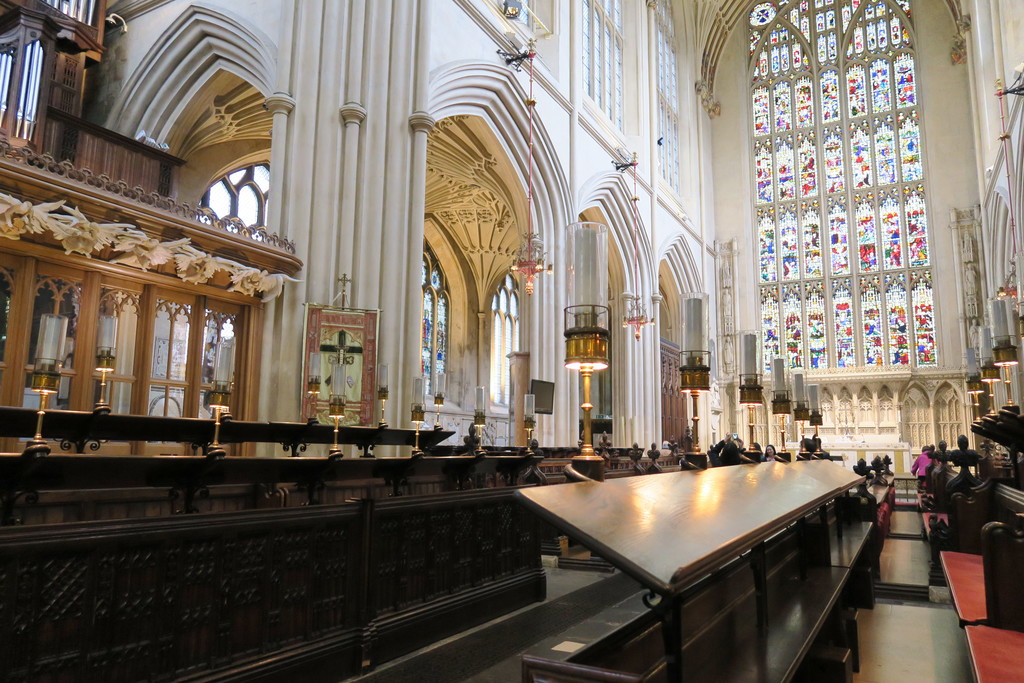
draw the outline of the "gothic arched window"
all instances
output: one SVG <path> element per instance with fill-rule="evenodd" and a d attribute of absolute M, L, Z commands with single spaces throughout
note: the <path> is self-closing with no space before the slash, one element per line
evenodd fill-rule
<path fill-rule="evenodd" d="M 623 124 L 623 33 L 622 0 L 582 0 L 582 23 L 583 39 L 582 56 L 585 86 L 588 95 L 612 122 L 621 129 Z"/>
<path fill-rule="evenodd" d="M 677 58 L 675 46 L 674 20 L 670 2 L 658 3 L 657 10 L 657 76 L 659 131 L 660 140 L 658 149 L 662 178 L 674 189 L 679 190 L 679 107 Z"/>
<path fill-rule="evenodd" d="M 425 247 L 423 256 L 421 277 L 422 295 L 421 356 L 421 372 L 424 378 L 425 395 L 432 395 L 434 386 L 433 381 L 436 376 L 446 372 L 447 362 L 449 323 L 449 297 L 446 280 L 438 261 L 429 247 Z"/>
<path fill-rule="evenodd" d="M 491 382 L 492 400 L 499 404 L 508 404 L 510 397 L 510 362 L 507 355 L 519 350 L 519 300 L 516 281 L 507 274 L 492 299 Z"/>
<path fill-rule="evenodd" d="M 749 15 L 754 200 L 766 361 L 783 354 L 793 368 L 935 366 L 937 360 L 925 193 L 911 0 L 780 0 L 758 2 Z"/>
<path fill-rule="evenodd" d="M 258 164 L 237 169 L 229 173 L 211 185 L 201 200 L 201 206 L 209 208 L 220 219 L 235 217 L 247 226 L 266 226 L 270 184 L 270 172 L 268 164 Z"/>

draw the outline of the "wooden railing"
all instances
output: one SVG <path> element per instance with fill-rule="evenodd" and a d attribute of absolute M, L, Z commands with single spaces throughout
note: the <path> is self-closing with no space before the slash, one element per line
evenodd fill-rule
<path fill-rule="evenodd" d="M 60 161 L 65 161 L 96 176 L 105 175 L 115 181 L 123 182 L 129 187 L 140 187 L 147 191 L 174 199 L 177 195 L 178 169 L 185 161 L 179 158 L 50 106 L 47 113 L 41 151 Z"/>

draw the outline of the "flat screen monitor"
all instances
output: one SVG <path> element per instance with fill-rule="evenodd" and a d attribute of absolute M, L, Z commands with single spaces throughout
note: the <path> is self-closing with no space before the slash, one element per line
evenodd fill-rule
<path fill-rule="evenodd" d="M 542 380 L 532 379 L 530 386 L 530 391 L 535 397 L 535 412 L 538 414 L 553 414 L 554 400 L 554 383 Z"/>

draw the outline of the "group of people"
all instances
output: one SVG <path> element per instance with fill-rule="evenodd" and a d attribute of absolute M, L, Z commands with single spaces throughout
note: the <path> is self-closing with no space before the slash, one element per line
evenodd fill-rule
<path fill-rule="evenodd" d="M 711 466 L 726 466 L 757 462 L 771 462 L 777 459 L 777 451 L 774 445 L 770 444 L 766 445 L 763 450 L 757 442 L 753 442 L 753 448 L 748 451 L 742 439 L 735 435 L 730 435 L 713 446 L 708 452 L 709 461 Z M 819 437 L 807 437 L 801 441 L 801 452 L 810 454 L 816 458 L 828 457 L 828 454 L 821 450 L 821 441 Z"/>

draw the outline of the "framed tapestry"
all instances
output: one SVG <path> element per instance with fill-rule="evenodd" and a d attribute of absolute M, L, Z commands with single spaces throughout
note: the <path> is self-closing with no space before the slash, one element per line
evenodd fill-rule
<path fill-rule="evenodd" d="M 337 392 L 331 385 L 334 367 L 340 363 L 346 364 L 344 395 L 347 401 L 343 425 L 373 425 L 376 400 L 376 388 L 375 384 L 378 343 L 378 310 L 335 308 L 318 304 L 306 304 L 306 315 L 303 352 L 303 418 L 314 418 L 329 424 L 328 411 L 330 395 Z M 320 372 L 320 390 L 317 395 L 305 391 L 311 372 L 318 363 Z"/>

